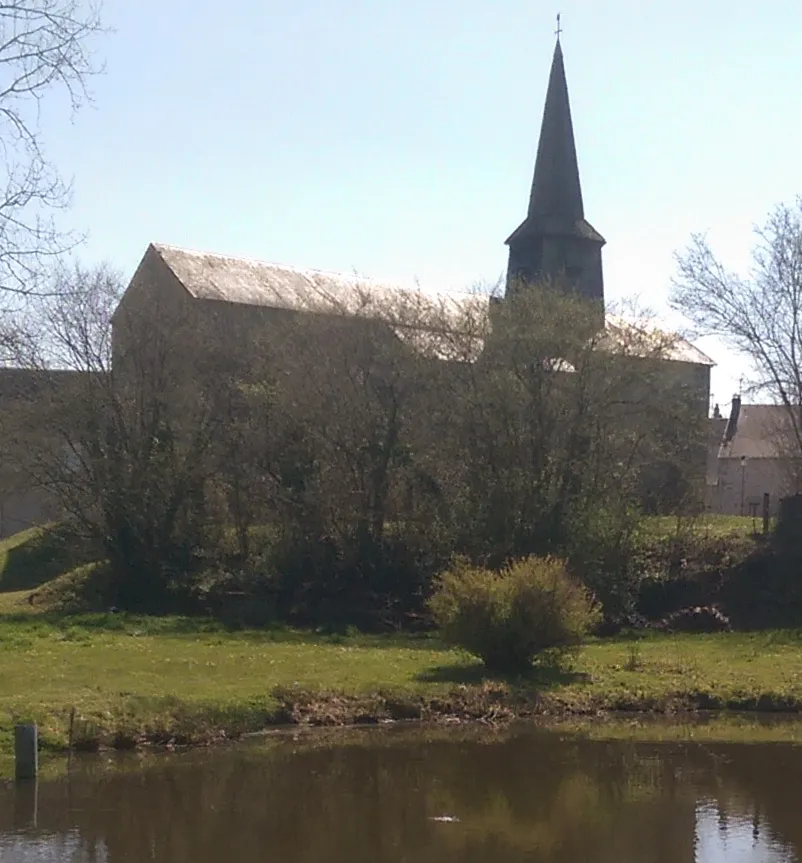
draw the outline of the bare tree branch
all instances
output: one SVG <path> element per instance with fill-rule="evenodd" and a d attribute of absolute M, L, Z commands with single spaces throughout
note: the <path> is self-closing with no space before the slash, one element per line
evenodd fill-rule
<path fill-rule="evenodd" d="M 750 390 L 764 394 L 784 407 L 792 432 L 794 454 L 802 457 L 802 427 L 799 410 L 802 403 L 802 196 L 792 205 L 779 205 L 768 217 L 765 224 L 755 230 L 756 239 L 750 270 L 745 276 L 729 271 L 715 255 L 704 236 L 694 234 L 687 248 L 676 256 L 677 272 L 673 282 L 672 305 L 694 323 L 702 334 L 717 336 L 750 361 L 754 368 L 754 377 L 750 382 Z"/>
<path fill-rule="evenodd" d="M 41 274 L 52 259 L 75 247 L 81 238 L 75 234 L 60 230 L 52 213 L 70 204 L 71 190 L 47 157 L 41 136 L 40 117 L 42 102 L 46 95 L 59 92 L 67 98 L 73 112 L 90 100 L 86 80 L 100 70 L 91 52 L 92 41 L 102 30 L 98 5 L 91 0 L 15 0 L 0 4 L 0 159 L 2 163 L 0 182 L 0 292 L 8 297 L 34 295 L 42 291 Z"/>

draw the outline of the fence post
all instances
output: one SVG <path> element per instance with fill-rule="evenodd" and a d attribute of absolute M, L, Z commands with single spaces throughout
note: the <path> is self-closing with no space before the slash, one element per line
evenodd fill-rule
<path fill-rule="evenodd" d="M 763 494 L 763 534 L 766 535 L 769 533 L 769 525 L 770 503 L 770 496 L 768 492 Z"/>
<path fill-rule="evenodd" d="M 15 726 L 15 776 L 17 780 L 25 780 L 36 779 L 38 772 L 38 732 L 36 724 L 21 724 Z"/>

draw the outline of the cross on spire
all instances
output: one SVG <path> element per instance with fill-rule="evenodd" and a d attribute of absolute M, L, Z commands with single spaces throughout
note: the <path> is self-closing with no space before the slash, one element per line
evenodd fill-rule
<path fill-rule="evenodd" d="M 556 21 L 557 25 L 555 33 L 559 42 L 561 32 L 562 34 L 561 21 L 561 15 L 559 12 L 556 17 Z"/>

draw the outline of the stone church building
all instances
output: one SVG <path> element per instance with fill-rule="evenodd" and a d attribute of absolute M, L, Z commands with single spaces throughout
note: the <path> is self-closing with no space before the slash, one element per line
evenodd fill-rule
<path fill-rule="evenodd" d="M 353 276 L 272 264 L 153 243 L 149 245 L 113 316 L 114 363 L 125 361 L 125 322 L 129 315 L 176 316 L 230 322 L 232 327 L 251 326 L 257 321 L 299 311 L 359 313 L 364 310 L 366 298 L 414 300 L 415 292 Z M 598 310 L 599 323 L 615 339 L 630 325 L 606 313 L 602 254 L 605 238 L 586 220 L 561 43 L 558 38 L 552 59 L 534 171 L 525 218 L 506 240 L 509 251 L 505 296 L 526 289 L 527 285 L 549 281 L 585 298 Z M 667 354 L 673 373 L 685 380 L 691 401 L 702 422 L 706 419 L 709 405 L 711 360 L 688 342 L 676 336 Z M 30 489 L 22 497 L 17 486 L 0 489 L 0 536 L 52 517 L 52 510 L 43 497 L 40 508 L 33 506 Z M 444 307 L 463 308 L 470 304 L 488 307 L 492 298 L 446 293 L 428 298 Z"/>
<path fill-rule="evenodd" d="M 376 298 L 379 302 L 402 296 L 414 297 L 416 292 L 352 275 L 323 272 L 185 249 L 155 242 L 148 247 L 113 317 L 118 333 L 127 312 L 158 314 L 185 313 L 203 316 L 203 306 L 225 320 L 253 320 L 262 310 L 355 313 L 362 311 L 367 298 Z M 586 220 L 561 43 L 557 41 L 554 51 L 526 217 L 506 240 L 509 251 L 505 295 L 514 294 L 530 285 L 548 281 L 585 298 L 599 310 L 599 321 L 613 337 L 620 336 L 628 325 L 619 318 L 605 313 L 602 249 L 606 239 Z M 709 403 L 711 359 L 679 336 L 671 336 L 666 358 L 677 364 L 674 370 L 688 380 L 706 413 Z M 490 303 L 492 298 L 449 292 L 424 298 L 458 308 L 466 304 Z"/>

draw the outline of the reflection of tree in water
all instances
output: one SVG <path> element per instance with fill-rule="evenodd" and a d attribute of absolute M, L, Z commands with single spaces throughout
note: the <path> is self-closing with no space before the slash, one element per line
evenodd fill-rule
<path fill-rule="evenodd" d="M 143 772 L 74 774 L 69 790 L 66 782 L 40 783 L 38 829 L 62 835 L 76 829 L 86 849 L 106 845 L 109 863 L 132 860 L 207 863 L 222 860 L 286 859 L 303 863 L 324 860 L 336 863 L 461 860 L 467 863 L 510 863 L 521 860 L 675 863 L 694 860 L 695 811 L 698 799 L 719 800 L 722 810 L 749 816 L 756 802 L 776 835 L 798 848 L 802 837 L 791 795 L 791 774 L 802 769 L 802 752 L 781 747 L 692 747 L 564 740 L 553 734 L 529 734 L 490 742 L 399 739 L 367 746 L 365 740 L 337 746 L 282 747 L 267 754 L 246 747 L 157 762 Z M 10 791 L 0 791 L 0 833 L 10 830 Z M 431 817 L 446 814 L 460 817 L 459 823 L 434 822 Z M 83 863 L 94 858 L 86 854 L 72 858 Z"/>
<path fill-rule="evenodd" d="M 679 787 L 670 765 L 655 757 L 640 757 L 632 746 L 608 746 L 585 742 L 558 742 L 552 737 L 542 737 L 537 744 L 530 738 L 525 746 L 514 740 L 499 747 L 486 747 L 481 757 L 475 754 L 456 761 L 454 781 L 449 783 L 454 809 L 465 818 L 465 834 L 451 836 L 452 850 L 461 849 L 454 859 L 489 860 L 489 855 L 472 853 L 478 837 L 492 838 L 515 853 L 510 859 L 627 861 L 693 860 L 694 796 L 692 789 Z M 468 786 L 472 778 L 477 786 Z"/>
<path fill-rule="evenodd" d="M 729 817 L 752 820 L 756 836 L 767 831 L 782 845 L 793 850 L 797 858 L 802 859 L 802 748 L 781 744 L 755 746 L 735 746 L 719 745 L 706 747 L 707 757 L 716 761 L 716 786 L 708 780 L 703 787 L 715 801 L 719 812 L 721 828 L 726 831 Z"/>

